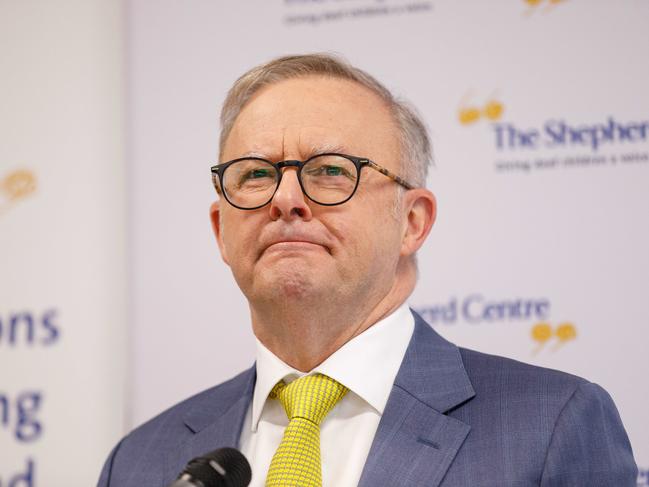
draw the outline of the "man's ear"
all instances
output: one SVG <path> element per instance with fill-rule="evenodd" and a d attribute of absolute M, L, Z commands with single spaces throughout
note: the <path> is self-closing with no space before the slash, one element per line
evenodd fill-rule
<path fill-rule="evenodd" d="M 406 213 L 405 217 L 404 228 L 401 251 L 401 256 L 409 256 L 415 254 L 418 249 L 423 245 L 435 221 L 437 212 L 437 206 L 436 199 L 433 193 L 424 188 L 417 188 L 404 193 L 403 208 Z"/>
<path fill-rule="evenodd" d="M 224 262 L 229 265 L 226 248 L 223 240 L 223 236 L 221 231 L 220 212 L 220 205 L 219 201 L 216 201 L 211 204 L 210 209 L 210 218 L 212 226 L 213 231 L 217 241 L 221 256 Z"/>

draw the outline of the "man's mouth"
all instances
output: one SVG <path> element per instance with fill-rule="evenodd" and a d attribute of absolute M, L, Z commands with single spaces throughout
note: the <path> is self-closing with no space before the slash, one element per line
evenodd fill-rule
<path fill-rule="evenodd" d="M 315 242 L 306 240 L 280 240 L 270 244 L 265 248 L 264 252 L 296 251 L 297 252 L 301 251 L 328 250 L 325 246 Z"/>
<path fill-rule="evenodd" d="M 292 231 L 282 231 L 267 238 L 260 237 L 261 249 L 260 256 L 266 254 L 283 252 L 288 253 L 302 254 L 309 252 L 316 252 L 325 251 L 331 255 L 331 250 L 326 241 L 313 235 L 309 232 L 296 230 Z"/>

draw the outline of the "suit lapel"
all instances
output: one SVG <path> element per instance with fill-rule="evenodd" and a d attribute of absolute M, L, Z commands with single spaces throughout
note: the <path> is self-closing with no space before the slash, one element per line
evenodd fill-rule
<path fill-rule="evenodd" d="M 194 434 L 175 451 L 171 452 L 167 459 L 166 466 L 166 478 L 173 479 L 185 466 L 189 460 L 219 448 L 226 447 L 238 448 L 238 444 L 241 430 L 252 397 L 256 375 L 254 366 L 205 397 L 186 414 L 184 421 L 187 428 Z"/>
<path fill-rule="evenodd" d="M 423 485 L 434 487 L 439 485 L 469 432 L 470 426 L 443 413 L 472 398 L 475 393 L 464 368 L 458 348 L 441 337 L 414 312 L 415 318 L 415 329 L 397 376 L 378 428 L 359 483 L 359 487 L 368 487 L 378 485 Z"/>

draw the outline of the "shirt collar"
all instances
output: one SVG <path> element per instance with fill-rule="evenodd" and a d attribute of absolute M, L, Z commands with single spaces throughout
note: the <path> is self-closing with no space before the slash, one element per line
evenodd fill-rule
<path fill-rule="evenodd" d="M 256 366 L 257 376 L 252 405 L 252 431 L 256 431 L 267 397 L 276 383 L 283 379 L 289 382 L 301 376 L 316 373 L 322 373 L 340 382 L 365 401 L 381 415 L 388 400 L 391 389 L 414 329 L 414 318 L 405 302 L 392 313 L 376 323 L 365 331 L 345 344 L 318 366 L 308 373 L 298 371 L 281 360 L 256 339 Z"/>

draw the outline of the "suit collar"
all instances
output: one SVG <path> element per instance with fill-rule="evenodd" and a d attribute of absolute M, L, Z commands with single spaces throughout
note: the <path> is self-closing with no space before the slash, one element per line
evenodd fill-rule
<path fill-rule="evenodd" d="M 200 395 L 197 401 L 194 402 L 190 411 L 188 411 L 184 417 L 184 424 L 194 433 L 198 433 L 209 425 L 217 421 L 225 414 L 231 414 L 237 410 L 236 407 L 240 402 L 242 398 L 245 399 L 246 407 L 251 398 L 256 378 L 255 366 L 254 366 L 229 381 Z M 231 425 L 236 428 L 238 425 Z M 239 431 L 237 431 L 237 440 L 238 436 Z"/>
<path fill-rule="evenodd" d="M 439 485 L 470 431 L 470 426 L 443 413 L 471 399 L 475 393 L 464 368 L 458 348 L 441 337 L 413 311 L 415 318 L 415 329 L 378 428 L 359 483 L 359 487 L 368 487 L 376 485 L 423 485 L 434 487 Z"/>
<path fill-rule="evenodd" d="M 436 411 L 444 413 L 474 396 L 475 392 L 464 367 L 458 347 L 447 341 L 434 331 L 417 313 L 413 311 L 415 319 L 415 329 L 401 366 L 395 380 L 395 386 L 399 387 Z"/>
<path fill-rule="evenodd" d="M 394 380 L 401 365 L 414 330 L 414 318 L 408 306 L 404 303 L 390 314 L 377 322 L 364 332 L 348 341 L 320 364 L 307 373 L 300 372 L 284 362 L 256 339 L 256 382 L 254 388 L 251 413 L 252 430 L 256 431 L 269 394 L 278 381 L 283 379 L 287 382 L 308 374 L 319 373 L 329 376 L 345 386 L 376 410 L 381 415 L 384 411 Z"/>
<path fill-rule="evenodd" d="M 193 434 L 176 449 L 170 452 L 166 460 L 165 466 L 166 478 L 173 480 L 184 467 L 188 461 L 218 448 L 227 447 L 237 448 L 240 434 L 244 419 L 251 400 L 255 381 L 255 368 L 254 366 L 233 379 L 201 394 L 193 400 L 191 409 L 186 413 L 183 419 L 185 425 Z"/>
<path fill-rule="evenodd" d="M 414 310 L 415 326 L 413 334 L 395 380 L 394 385 L 440 413 L 444 413 L 476 395 L 466 372 L 457 346 L 447 341 L 435 332 Z M 234 407 L 244 397 L 246 404 L 251 400 L 256 379 L 256 370 L 254 365 L 230 381 L 203 394 L 184 418 L 184 423 L 192 432 L 197 433 L 220 418 Z"/>

